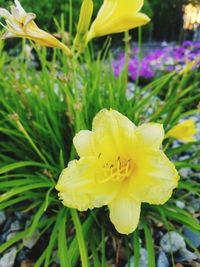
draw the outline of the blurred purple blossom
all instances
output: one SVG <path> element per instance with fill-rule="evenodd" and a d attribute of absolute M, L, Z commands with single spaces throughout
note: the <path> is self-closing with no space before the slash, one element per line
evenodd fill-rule
<path fill-rule="evenodd" d="M 160 74 L 171 72 L 175 70 L 179 71 L 183 69 L 185 65 L 192 61 L 196 59 L 197 61 L 195 69 L 200 66 L 200 42 L 184 41 L 181 46 L 171 46 L 163 45 L 159 48 L 152 50 L 148 52 L 143 56 L 141 60 L 139 60 L 138 52 L 138 48 L 133 48 L 132 53 L 130 57 L 128 68 L 130 78 L 135 81 L 138 77 L 146 79 L 151 79 L 155 77 L 162 75 Z M 119 76 L 122 71 L 123 71 L 125 62 L 125 57 L 124 53 L 120 53 L 117 58 L 113 62 L 113 71 L 115 76 Z"/>

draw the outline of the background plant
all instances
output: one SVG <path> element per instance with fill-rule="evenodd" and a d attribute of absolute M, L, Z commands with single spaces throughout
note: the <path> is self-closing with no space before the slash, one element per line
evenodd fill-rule
<path fill-rule="evenodd" d="M 169 73 L 175 70 L 178 72 L 180 72 L 189 65 L 190 65 L 192 69 L 199 68 L 199 51 L 200 43 L 198 42 L 186 41 L 179 45 L 168 45 L 165 43 L 160 47 L 148 49 L 147 51 L 144 50 L 141 58 L 138 47 L 131 48 L 129 62 L 128 67 L 128 71 L 130 79 L 136 81 L 138 77 L 136 76 L 140 76 L 140 81 L 146 82 L 151 80 L 153 78 L 158 77 L 164 74 Z M 124 52 L 122 52 L 117 54 L 113 62 L 113 71 L 117 77 L 123 71 L 125 64 L 126 56 Z"/>

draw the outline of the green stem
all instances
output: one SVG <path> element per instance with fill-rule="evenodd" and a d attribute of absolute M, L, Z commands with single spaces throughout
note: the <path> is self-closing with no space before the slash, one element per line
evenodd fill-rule
<path fill-rule="evenodd" d="M 138 58 L 139 62 L 137 72 L 137 77 L 135 85 L 136 85 L 135 88 L 136 91 L 137 89 L 139 84 L 140 78 L 141 61 L 142 59 L 142 29 L 140 26 L 138 29 Z"/>
<path fill-rule="evenodd" d="M 124 91 L 126 94 L 128 79 L 128 70 L 130 55 L 130 42 L 129 44 L 130 38 L 129 33 L 130 32 L 126 31 L 124 36 L 125 48 L 125 63 L 123 76 L 124 86 Z"/>
<path fill-rule="evenodd" d="M 76 235 L 79 247 L 80 254 L 81 258 L 82 267 L 89 267 L 88 257 L 86 249 L 86 245 L 84 241 L 84 238 L 80 221 L 78 215 L 77 211 L 74 209 L 72 209 L 70 210 L 72 218 L 76 231 Z"/>
<path fill-rule="evenodd" d="M 72 28 L 73 24 L 72 26 L 73 22 L 73 9 L 72 0 L 69 0 L 69 30 L 70 40 L 72 37 Z"/>

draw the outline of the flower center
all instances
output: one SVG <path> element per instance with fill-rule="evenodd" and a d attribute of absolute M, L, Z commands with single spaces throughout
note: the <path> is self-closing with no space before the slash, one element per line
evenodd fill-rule
<path fill-rule="evenodd" d="M 133 165 L 131 160 L 122 160 L 119 156 L 116 161 L 117 162 L 111 163 L 107 163 L 102 166 L 103 171 L 105 175 L 105 179 L 103 179 L 99 182 L 103 183 L 108 181 L 112 181 L 121 182 L 125 179 L 129 178 L 131 175 L 133 171 Z"/>

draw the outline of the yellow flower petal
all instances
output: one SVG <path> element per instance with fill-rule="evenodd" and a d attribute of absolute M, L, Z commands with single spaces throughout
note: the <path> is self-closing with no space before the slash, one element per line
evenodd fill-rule
<path fill-rule="evenodd" d="M 21 16 L 26 15 L 26 11 L 24 9 L 21 5 L 19 1 L 18 0 L 14 0 L 15 5 L 19 12 Z"/>
<path fill-rule="evenodd" d="M 149 146 L 152 148 L 159 149 L 161 146 L 162 142 L 164 138 L 164 130 L 162 125 L 161 124 L 153 123 L 146 123 L 148 124 L 144 124 L 138 127 L 136 131 L 136 135 L 140 144 L 140 146 Z"/>
<path fill-rule="evenodd" d="M 11 18 L 11 15 L 6 9 L 0 8 L 0 16 L 6 19 L 9 18 Z"/>
<path fill-rule="evenodd" d="M 112 157 L 117 158 L 120 154 L 124 155 L 128 153 L 126 144 L 131 143 L 133 140 L 136 127 L 129 119 L 118 112 L 114 110 L 109 110 L 103 109 L 96 115 L 93 121 L 92 131 L 94 132 L 94 145 L 99 154 L 103 154 L 105 156 L 112 158 Z"/>
<path fill-rule="evenodd" d="M 105 130 L 104 126 L 105 127 L 110 127 L 111 132 L 115 134 L 120 134 L 115 132 L 116 130 L 120 132 L 120 133 L 124 131 L 127 132 L 128 135 L 132 134 L 136 128 L 136 127 L 133 122 L 128 119 L 128 118 L 117 111 L 115 110 L 109 109 L 111 110 L 103 109 L 94 117 L 93 121 L 92 130 L 95 132 L 99 132 L 100 128 L 103 133 Z"/>
<path fill-rule="evenodd" d="M 177 184 L 179 179 L 179 175 L 174 166 L 165 155 L 162 151 L 148 151 L 142 156 L 144 157 L 140 156 L 136 166 L 136 170 L 135 174 L 130 181 L 129 188 L 129 194 L 137 200 L 143 202 L 147 202 L 151 204 L 163 204 L 171 197 L 173 189 L 177 187 Z"/>
<path fill-rule="evenodd" d="M 145 14 L 139 13 L 138 14 L 134 14 L 131 16 L 124 18 L 120 17 L 118 18 L 114 18 L 108 22 L 101 26 L 103 27 L 97 29 L 99 30 L 95 32 L 96 34 L 96 36 L 100 36 L 107 35 L 113 33 L 118 33 L 134 28 L 144 25 L 149 21 L 149 19 Z"/>
<path fill-rule="evenodd" d="M 26 17 L 25 15 L 24 24 L 24 28 L 26 31 L 26 28 L 30 22 L 34 20 L 36 17 L 37 16 L 33 13 L 27 13 Z M 34 22 L 35 26 L 35 28 L 38 29 L 38 28 Z"/>
<path fill-rule="evenodd" d="M 136 27 L 141 26 L 149 22 L 150 19 L 144 14 L 138 12 L 141 8 L 143 4 L 143 0 L 130 1 L 124 0 L 104 0 L 104 2 L 98 13 L 96 18 L 92 25 L 88 34 L 88 41 L 95 37 L 100 36 L 106 35 L 112 33 L 116 33 L 128 30 Z"/>
<path fill-rule="evenodd" d="M 195 123 L 192 119 L 187 119 L 189 120 L 186 120 L 177 125 L 174 126 L 166 135 L 166 137 L 172 137 L 177 139 L 183 142 L 192 142 L 196 141 L 195 137 L 193 136 L 197 133 L 197 129 Z"/>
<path fill-rule="evenodd" d="M 96 207 L 100 207 L 107 204 L 112 201 L 115 196 L 119 190 L 119 184 L 117 183 L 106 182 L 105 184 L 101 183 L 101 178 L 103 179 L 103 174 L 97 171 L 99 167 L 97 164 L 97 160 L 91 157 L 83 158 L 77 161 L 78 160 L 71 161 L 67 168 L 62 172 L 57 183 L 56 188 L 59 192 L 59 196 L 65 206 L 78 209 L 78 210 L 82 211 Z M 98 177 L 99 174 L 101 177 Z"/>
<path fill-rule="evenodd" d="M 125 194 L 121 193 L 108 205 L 110 212 L 110 219 L 113 224 L 118 232 L 124 234 L 128 234 L 134 231 L 138 225 L 140 213 L 140 209 L 141 203 L 137 201 L 136 202 L 133 198 L 129 197 Z"/>
<path fill-rule="evenodd" d="M 73 140 L 74 145 L 79 156 L 82 157 L 87 156 L 91 156 L 93 154 L 92 147 L 92 139 L 91 141 L 92 136 L 92 132 L 87 130 L 83 130 L 76 134 Z"/>
<path fill-rule="evenodd" d="M 117 3 L 118 1 L 118 10 L 120 13 L 120 10 L 126 12 L 127 10 L 127 4 L 129 8 L 131 11 L 135 10 L 133 11 L 137 12 L 141 9 L 144 4 L 144 0 L 135 0 L 129 1 L 128 5 L 127 3 L 125 4 L 126 1 L 122 0 L 118 0 Z"/>

